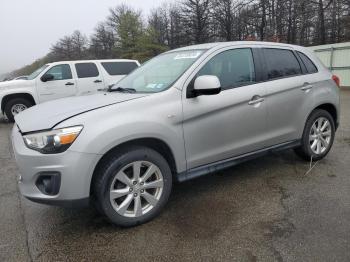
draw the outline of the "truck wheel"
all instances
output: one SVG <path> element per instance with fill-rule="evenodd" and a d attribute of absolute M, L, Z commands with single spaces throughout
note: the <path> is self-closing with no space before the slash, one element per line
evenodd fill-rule
<path fill-rule="evenodd" d="M 126 227 L 134 226 L 145 223 L 157 216 L 167 202 L 172 188 L 172 174 L 169 166 L 166 160 L 157 152 L 151 149 L 143 147 L 131 147 L 106 161 L 98 171 L 96 179 L 94 179 L 94 196 L 99 207 L 112 223 L 119 226 Z"/>
<path fill-rule="evenodd" d="M 308 161 L 312 160 L 317 161 L 323 158 L 327 155 L 331 148 L 334 140 L 335 132 L 335 126 L 333 117 L 325 110 L 317 109 L 311 113 L 306 123 L 303 134 L 302 141 L 301 139 L 302 144 L 300 147 L 295 149 L 296 154 L 302 158 Z"/>
<path fill-rule="evenodd" d="M 10 122 L 14 122 L 14 116 L 21 112 L 34 105 L 33 104 L 31 101 L 30 101 L 24 98 L 13 98 L 7 102 L 4 108 L 4 113 L 5 111 L 6 116 Z"/>

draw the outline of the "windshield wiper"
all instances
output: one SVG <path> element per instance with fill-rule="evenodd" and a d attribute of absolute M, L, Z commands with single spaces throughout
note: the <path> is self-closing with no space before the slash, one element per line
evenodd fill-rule
<path fill-rule="evenodd" d="M 113 88 L 113 86 L 112 86 L 108 88 L 108 92 L 116 92 L 131 93 L 136 93 L 136 89 L 130 88 L 123 88 L 121 87 Z"/>

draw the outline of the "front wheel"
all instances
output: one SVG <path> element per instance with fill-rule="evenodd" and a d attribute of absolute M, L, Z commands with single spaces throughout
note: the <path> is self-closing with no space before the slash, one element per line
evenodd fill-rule
<path fill-rule="evenodd" d="M 13 98 L 6 103 L 4 110 L 6 116 L 10 122 L 14 122 L 14 117 L 21 112 L 32 106 L 33 106 L 32 102 L 24 98 Z"/>
<path fill-rule="evenodd" d="M 171 171 L 167 162 L 159 153 L 151 149 L 140 147 L 134 147 L 126 151 L 120 153 L 116 156 L 110 158 L 98 172 L 96 180 L 94 182 L 94 191 L 98 207 L 109 219 L 114 224 L 125 227 L 133 226 L 147 222 L 159 214 L 161 210 L 168 200 L 172 187 L 172 176 Z"/>
<path fill-rule="evenodd" d="M 312 160 L 316 161 L 322 159 L 327 155 L 331 148 L 334 140 L 335 132 L 335 126 L 333 117 L 326 111 L 321 109 L 317 109 L 311 113 L 306 123 L 303 134 L 302 140 L 302 144 L 299 148 L 295 149 L 295 152 L 304 159 L 308 161 Z"/>

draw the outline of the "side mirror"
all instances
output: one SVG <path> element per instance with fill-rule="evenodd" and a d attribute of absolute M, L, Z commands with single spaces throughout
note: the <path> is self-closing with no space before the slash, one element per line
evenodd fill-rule
<path fill-rule="evenodd" d="M 220 93 L 221 91 L 221 86 L 220 81 L 217 76 L 211 75 L 204 75 L 196 78 L 194 84 L 194 96 L 207 95 L 215 95 Z"/>
<path fill-rule="evenodd" d="M 54 76 L 51 74 L 46 74 L 42 76 L 41 79 L 43 82 L 46 82 L 54 80 Z"/>

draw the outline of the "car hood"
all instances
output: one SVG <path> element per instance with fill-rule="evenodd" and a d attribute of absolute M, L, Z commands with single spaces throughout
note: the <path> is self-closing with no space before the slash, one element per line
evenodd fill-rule
<path fill-rule="evenodd" d="M 22 133 L 51 129 L 59 123 L 72 117 L 100 108 L 140 98 L 146 96 L 145 94 L 108 93 L 101 93 L 92 95 L 66 98 L 52 101 L 37 105 L 26 110 L 15 116 L 15 121 Z"/>
<path fill-rule="evenodd" d="M 0 91 L 3 90 L 14 88 L 16 88 L 24 86 L 28 86 L 32 84 L 32 81 L 30 80 L 12 80 L 10 81 L 0 82 Z"/>

